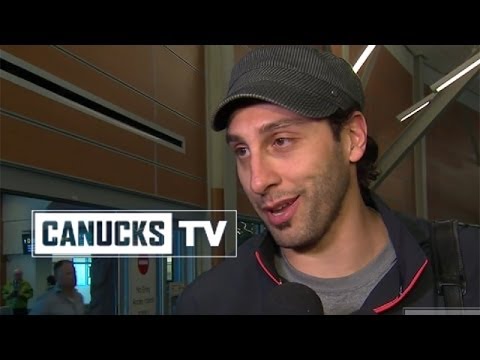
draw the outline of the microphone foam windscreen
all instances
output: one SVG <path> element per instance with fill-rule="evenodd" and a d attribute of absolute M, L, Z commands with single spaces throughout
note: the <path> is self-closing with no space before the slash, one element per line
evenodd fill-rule
<path fill-rule="evenodd" d="M 293 282 L 288 282 L 275 287 L 270 293 L 266 300 L 265 307 L 265 314 L 270 315 L 322 315 L 324 314 L 322 302 L 315 292 L 314 290 L 302 284 Z"/>

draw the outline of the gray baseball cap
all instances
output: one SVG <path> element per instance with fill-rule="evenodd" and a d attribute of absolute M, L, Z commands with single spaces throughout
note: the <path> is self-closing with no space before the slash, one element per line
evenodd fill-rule
<path fill-rule="evenodd" d="M 347 110 L 356 105 L 362 110 L 364 106 L 364 94 L 361 81 L 349 63 L 329 52 L 324 52 L 309 46 L 278 45 L 261 47 L 254 49 L 243 57 L 234 67 L 232 71 L 227 95 L 215 112 L 213 118 L 212 128 L 217 131 L 225 129 L 233 112 L 240 106 L 245 99 L 257 99 L 278 105 L 306 117 L 319 118 L 330 116 L 339 109 Z"/>

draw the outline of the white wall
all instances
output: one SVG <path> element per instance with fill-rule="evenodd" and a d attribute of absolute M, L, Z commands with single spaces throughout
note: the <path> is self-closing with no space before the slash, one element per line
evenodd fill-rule
<path fill-rule="evenodd" d="M 151 258 L 143 260 L 136 258 L 130 258 L 128 263 L 129 289 L 128 314 L 133 315 L 155 315 L 157 311 L 157 262 L 156 258 Z M 139 269 L 138 261 L 148 261 L 148 269 L 146 273 L 142 274 Z"/>
<path fill-rule="evenodd" d="M 45 210 L 50 203 L 50 201 L 29 198 L 10 195 L 4 195 L 2 203 L 3 207 L 2 211 L 3 221 L 3 252 L 5 255 L 16 254 L 23 254 L 22 233 L 25 231 L 31 231 L 31 210 Z"/>

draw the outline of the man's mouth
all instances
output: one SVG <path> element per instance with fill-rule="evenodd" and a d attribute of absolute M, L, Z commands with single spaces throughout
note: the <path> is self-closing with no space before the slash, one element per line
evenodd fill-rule
<path fill-rule="evenodd" d="M 296 197 L 285 199 L 263 206 L 262 209 L 265 212 L 270 223 L 274 225 L 279 225 L 288 221 L 292 218 L 295 213 L 298 206 L 299 200 L 298 202 L 299 196 Z"/>
<path fill-rule="evenodd" d="M 275 215 L 282 213 L 283 209 L 284 209 L 290 206 L 295 200 L 290 200 L 286 202 L 285 202 L 279 206 L 272 208 L 271 212 Z"/>

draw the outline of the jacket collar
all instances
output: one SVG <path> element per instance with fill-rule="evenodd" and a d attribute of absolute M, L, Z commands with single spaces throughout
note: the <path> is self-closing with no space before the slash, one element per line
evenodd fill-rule
<path fill-rule="evenodd" d="M 375 288 L 369 296 L 362 307 L 357 313 L 382 313 L 393 308 L 405 298 L 414 288 L 428 264 L 428 260 L 418 241 L 409 231 L 398 215 L 393 212 L 380 198 L 371 193 L 372 200 L 368 205 L 373 207 L 380 213 L 388 231 L 389 236 L 395 250 L 397 258 L 396 264 L 385 276 Z M 257 264 L 261 267 L 263 271 L 275 284 L 279 285 L 286 280 L 279 275 L 274 264 L 274 254 L 280 250 L 269 232 L 265 231 L 262 235 L 262 239 L 255 253 L 257 260 Z"/>

